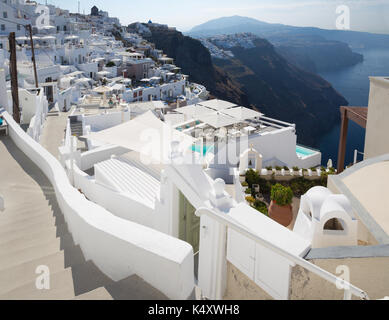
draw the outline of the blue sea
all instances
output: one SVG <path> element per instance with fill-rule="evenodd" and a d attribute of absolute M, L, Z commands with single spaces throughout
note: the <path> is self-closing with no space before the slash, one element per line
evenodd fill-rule
<path fill-rule="evenodd" d="M 369 94 L 369 76 L 389 76 L 389 50 L 381 49 L 353 49 L 353 51 L 363 54 L 365 61 L 352 67 L 346 68 L 336 72 L 329 72 L 319 73 L 322 77 L 332 84 L 335 89 L 346 98 L 350 106 L 368 106 Z M 320 149 L 323 155 L 322 159 L 323 165 L 327 165 L 328 159 L 332 159 L 336 166 L 337 160 L 340 132 L 340 123 L 327 134 L 321 138 L 316 147 Z M 347 142 L 346 165 L 352 163 L 354 158 L 354 149 L 360 152 L 364 152 L 365 129 L 363 129 L 356 124 L 350 121 Z M 359 155 L 358 160 L 362 160 L 363 155 Z"/>

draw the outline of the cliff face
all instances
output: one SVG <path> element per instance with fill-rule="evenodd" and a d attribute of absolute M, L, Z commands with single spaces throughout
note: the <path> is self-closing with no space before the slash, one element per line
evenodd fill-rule
<path fill-rule="evenodd" d="M 230 48 L 234 55 L 233 59 L 225 60 L 215 59 L 215 64 L 219 66 L 235 80 L 241 84 L 242 90 L 246 93 L 251 104 L 268 116 L 289 122 L 296 123 L 299 142 L 312 145 L 317 145 L 318 138 L 331 129 L 339 120 L 339 106 L 349 104 L 328 82 L 318 76 L 302 70 L 287 62 L 284 58 L 277 54 L 273 46 L 267 40 L 256 39 L 254 48 L 246 48 L 238 47 Z"/>
<path fill-rule="evenodd" d="M 240 105 L 248 105 L 249 102 L 245 93 L 241 90 L 241 86 L 224 72 L 224 71 L 213 64 L 209 51 L 198 40 L 185 36 L 181 33 L 174 30 L 151 27 L 148 26 L 152 34 L 146 34 L 142 37 L 155 44 L 156 48 L 163 50 L 165 54 L 174 59 L 176 65 L 182 68 L 182 72 L 190 76 L 190 81 L 202 84 L 207 87 L 212 96 L 222 99 L 232 101 Z"/>
<path fill-rule="evenodd" d="M 281 55 L 288 61 L 302 69 L 314 73 L 328 71 L 338 70 L 342 68 L 349 67 L 359 63 L 363 61 L 363 55 L 353 52 L 347 44 L 336 41 L 328 41 L 319 37 L 295 37 L 288 40 L 284 39 L 281 41 L 273 40 L 272 43 L 275 44 L 277 53 Z"/>
<path fill-rule="evenodd" d="M 141 35 L 147 40 L 155 44 L 156 48 L 161 49 L 169 56 L 175 59 L 175 63 L 182 68 L 183 73 L 189 75 L 191 81 L 205 85 L 214 97 L 230 101 L 239 105 L 256 108 L 268 116 L 297 124 L 299 143 L 316 145 L 319 137 L 331 129 L 339 119 L 339 106 L 347 105 L 347 101 L 333 89 L 331 85 L 320 77 L 297 68 L 288 62 L 276 52 L 272 44 L 255 36 L 254 45 L 249 48 L 245 48 L 238 46 L 227 49 L 233 52 L 234 57 L 230 59 L 212 59 L 208 49 L 199 41 L 183 35 L 179 32 L 168 29 L 149 27 L 151 33 Z"/>

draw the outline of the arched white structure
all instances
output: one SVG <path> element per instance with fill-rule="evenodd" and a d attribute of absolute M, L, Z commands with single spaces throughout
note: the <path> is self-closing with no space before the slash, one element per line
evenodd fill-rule
<path fill-rule="evenodd" d="M 311 189 L 302 197 L 299 212 L 294 229 L 294 231 L 311 242 L 313 248 L 319 248 L 335 246 L 353 246 L 357 245 L 357 234 L 358 222 L 354 215 L 353 210 L 349 201 L 344 195 L 334 195 L 329 189 L 322 187 L 315 187 Z"/>
<path fill-rule="evenodd" d="M 240 175 L 246 174 L 245 173 L 248 168 L 249 169 L 253 169 L 259 171 L 257 172 L 261 172 L 262 168 L 263 156 L 256 150 L 251 146 L 252 147 L 248 149 L 241 154 L 240 157 L 239 171 Z"/>

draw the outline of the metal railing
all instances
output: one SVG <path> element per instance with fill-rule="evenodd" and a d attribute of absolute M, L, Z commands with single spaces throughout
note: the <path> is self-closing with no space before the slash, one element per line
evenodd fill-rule
<path fill-rule="evenodd" d="M 197 216 L 206 215 L 223 225 L 228 227 L 252 240 L 268 249 L 269 249 L 292 262 L 315 274 L 325 280 L 337 286 L 341 285 L 344 291 L 344 300 L 351 300 L 353 295 L 363 300 L 369 300 L 368 295 L 364 291 L 344 280 L 317 266 L 298 256 L 294 255 L 283 249 L 261 238 L 236 221 L 225 214 L 223 214 L 213 211 L 208 208 L 200 208 L 196 213 Z"/>

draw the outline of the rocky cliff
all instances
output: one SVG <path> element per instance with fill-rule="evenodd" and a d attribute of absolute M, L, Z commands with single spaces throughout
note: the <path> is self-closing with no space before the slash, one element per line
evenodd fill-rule
<path fill-rule="evenodd" d="M 155 44 L 156 48 L 161 49 L 169 56 L 175 59 L 175 63 L 182 68 L 182 72 L 189 75 L 191 80 L 205 85 L 212 95 L 220 99 L 225 99 L 240 105 L 256 108 L 268 116 L 297 124 L 299 142 L 304 144 L 317 145 L 318 138 L 331 129 L 339 120 L 339 106 L 347 105 L 347 101 L 327 82 L 320 77 L 305 71 L 293 65 L 277 53 L 273 45 L 266 41 L 255 36 L 249 46 L 229 44 L 227 49 L 233 53 L 233 57 L 226 59 L 212 58 L 208 49 L 199 41 L 183 35 L 175 30 L 163 28 L 149 28 L 151 33 L 143 37 Z"/>

